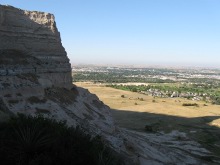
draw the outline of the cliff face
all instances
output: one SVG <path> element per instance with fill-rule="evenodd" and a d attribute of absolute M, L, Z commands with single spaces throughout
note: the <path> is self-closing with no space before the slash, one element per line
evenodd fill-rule
<path fill-rule="evenodd" d="M 61 43 L 60 35 L 56 27 L 55 19 L 53 15 L 48 13 L 32 11 L 26 11 L 22 10 L 9 6 L 0 6 L 0 50 L 1 54 L 0 67 L 0 75 L 17 75 L 22 73 L 25 74 L 29 73 L 38 75 L 40 77 L 39 82 L 42 85 L 46 87 L 55 86 L 60 86 L 70 88 L 72 83 L 71 74 L 71 69 L 69 61 L 64 48 Z M 7 68 L 4 66 L 7 65 Z"/>
<path fill-rule="evenodd" d="M 72 84 L 71 67 L 65 50 L 61 42 L 60 35 L 57 29 L 54 16 L 48 13 L 32 11 L 26 11 L 9 6 L 4 6 L 0 5 L 0 121 L 6 114 L 21 113 L 33 115 L 41 114 L 59 120 L 65 120 L 69 126 L 79 126 L 83 128 L 93 135 L 101 135 L 107 139 L 108 135 L 114 134 L 116 129 L 108 107 L 101 102 L 95 95 L 91 94 L 85 89 L 78 88 Z"/>
<path fill-rule="evenodd" d="M 70 62 L 61 43 L 60 36 L 55 24 L 54 15 L 41 12 L 34 12 L 21 10 L 10 6 L 0 6 L 0 120 L 6 118 L 7 114 L 12 114 L 21 113 L 33 115 L 40 114 L 58 120 L 66 120 L 68 125 L 82 127 L 89 133 L 93 135 L 100 135 L 105 140 L 107 145 L 111 146 L 115 151 L 127 158 L 126 164 L 158 164 L 206 164 L 202 158 L 210 155 L 210 152 L 204 149 L 197 143 L 189 140 L 185 141 L 177 141 L 176 136 L 183 136 L 175 132 L 175 136 L 171 134 L 140 133 L 120 128 L 116 126 L 110 112 L 110 108 L 102 103 L 97 97 L 86 90 L 72 85 Z"/>
<path fill-rule="evenodd" d="M 73 126 L 80 125 L 86 128 L 90 127 L 89 132 L 98 133 L 102 129 L 111 134 L 114 129 L 114 124 L 109 111 L 108 107 L 101 103 L 97 97 L 82 89 L 80 89 L 72 85 L 71 68 L 67 55 L 64 48 L 61 43 L 60 35 L 56 26 L 54 16 L 48 13 L 32 11 L 26 11 L 9 6 L 0 6 L 0 89 L 0 110 L 9 111 L 15 113 L 22 113 L 34 115 L 39 113 L 50 116 L 59 120 L 66 120 L 68 124 Z"/>
<path fill-rule="evenodd" d="M 32 11 L 26 11 L 9 6 L 4 6 L 0 5 L 0 120 L 4 120 L 8 114 L 22 113 L 32 115 L 42 114 L 42 115 L 59 120 L 65 120 L 69 126 L 80 126 L 93 135 L 100 135 L 110 143 L 107 139 L 113 135 L 116 129 L 108 107 L 101 102 L 95 95 L 91 94 L 86 90 L 81 88 L 78 88 L 72 84 L 71 67 L 67 55 L 63 46 L 62 45 L 60 35 L 57 29 L 54 16 L 48 13 Z M 117 141 L 122 141 L 118 139 Z"/>

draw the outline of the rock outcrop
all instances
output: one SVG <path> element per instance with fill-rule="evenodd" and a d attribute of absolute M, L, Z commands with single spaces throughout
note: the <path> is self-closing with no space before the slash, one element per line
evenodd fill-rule
<path fill-rule="evenodd" d="M 211 164 L 202 159 L 212 154 L 203 148 L 197 143 L 190 140 L 179 142 L 175 136 L 183 136 L 179 133 L 171 134 L 140 133 L 119 128 L 115 124 L 110 112 L 110 108 L 102 103 L 98 98 L 87 90 L 72 85 L 70 62 L 61 43 L 60 36 L 55 23 L 54 16 L 49 13 L 25 11 L 9 6 L 0 6 L 0 121 L 2 115 L 9 114 L 23 113 L 32 115 L 41 114 L 59 120 L 66 120 L 68 125 L 75 126 L 80 126 L 93 135 L 100 135 L 106 143 L 125 158 L 127 164 L 157 165 L 164 164 Z"/>
<path fill-rule="evenodd" d="M 1 55 L 0 66 L 0 75 L 5 76 L 12 75 L 27 74 L 34 74 L 39 76 L 39 82 L 43 87 L 57 86 L 71 88 L 72 79 L 71 78 L 71 69 L 69 61 L 64 48 L 61 43 L 60 35 L 56 27 L 55 19 L 53 15 L 48 13 L 32 11 L 26 11 L 9 6 L 0 6 L 0 51 Z"/>

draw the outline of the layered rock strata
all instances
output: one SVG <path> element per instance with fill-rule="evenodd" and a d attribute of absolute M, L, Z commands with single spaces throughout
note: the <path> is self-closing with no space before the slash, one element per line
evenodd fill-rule
<path fill-rule="evenodd" d="M 21 113 L 33 115 L 40 114 L 58 120 L 66 120 L 68 125 L 73 126 L 80 126 L 92 135 L 100 135 L 106 143 L 127 160 L 126 164 L 156 165 L 169 164 L 196 164 L 215 164 L 215 162 L 208 162 L 204 159 L 212 159 L 211 153 L 203 148 L 199 144 L 188 139 L 185 141 L 178 141 L 176 136 L 185 136 L 178 132 L 174 134 L 154 133 L 140 133 L 120 128 L 116 126 L 110 112 L 110 108 L 102 103 L 97 97 L 86 90 L 72 85 L 70 62 L 61 43 L 60 36 L 55 23 L 54 16 L 49 13 L 25 11 L 9 6 L 0 6 L 0 120 L 6 118 L 6 114 L 12 114 Z"/>
<path fill-rule="evenodd" d="M 45 87 L 56 86 L 71 88 L 72 79 L 71 78 L 71 70 L 70 63 L 64 48 L 61 43 L 60 34 L 57 29 L 56 26 L 54 15 L 48 13 L 32 11 L 26 11 L 9 6 L 0 6 L 0 51 L 1 55 L 0 66 L 0 76 L 7 76 L 11 75 L 13 76 L 21 74 L 36 74 L 39 78 L 39 83 Z"/>

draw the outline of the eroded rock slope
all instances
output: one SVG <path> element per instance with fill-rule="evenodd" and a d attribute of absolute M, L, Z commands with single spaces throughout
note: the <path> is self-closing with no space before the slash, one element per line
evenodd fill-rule
<path fill-rule="evenodd" d="M 9 6 L 4 6 L 0 5 L 0 117 L 5 113 L 10 114 L 23 113 L 32 115 L 41 114 L 59 120 L 66 120 L 69 125 L 75 126 L 79 125 L 93 135 L 100 135 L 106 142 L 106 144 L 110 146 L 117 152 L 127 159 L 126 164 L 147 164 L 151 165 L 168 164 L 215 164 L 215 162 L 207 162 L 204 158 L 211 157 L 211 153 L 201 147 L 198 143 L 189 140 L 180 142 L 175 140 L 176 138 L 171 134 L 155 134 L 139 133 L 119 128 L 115 125 L 108 106 L 104 105 L 97 97 L 86 90 L 72 85 L 71 70 L 69 60 L 62 45 L 59 33 L 56 26 L 55 20 L 53 15 L 48 13 L 32 11 L 26 11 Z"/>

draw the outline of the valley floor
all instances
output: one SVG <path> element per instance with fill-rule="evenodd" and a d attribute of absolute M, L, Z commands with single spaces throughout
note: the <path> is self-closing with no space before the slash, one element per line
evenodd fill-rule
<path fill-rule="evenodd" d="M 105 84 L 95 84 L 91 82 L 78 82 L 74 84 L 87 89 L 92 93 L 96 94 L 99 98 L 102 101 L 112 109 L 112 113 L 113 117 L 118 125 L 122 127 L 142 132 L 146 131 L 146 128 L 156 132 L 160 131 L 165 132 L 170 132 L 176 130 L 186 133 L 189 137 L 199 142 L 220 157 L 220 105 L 214 105 L 200 101 L 193 101 L 181 98 L 156 98 L 149 96 L 143 94 L 106 87 Z M 183 106 L 182 103 L 195 103 L 199 106 Z"/>

